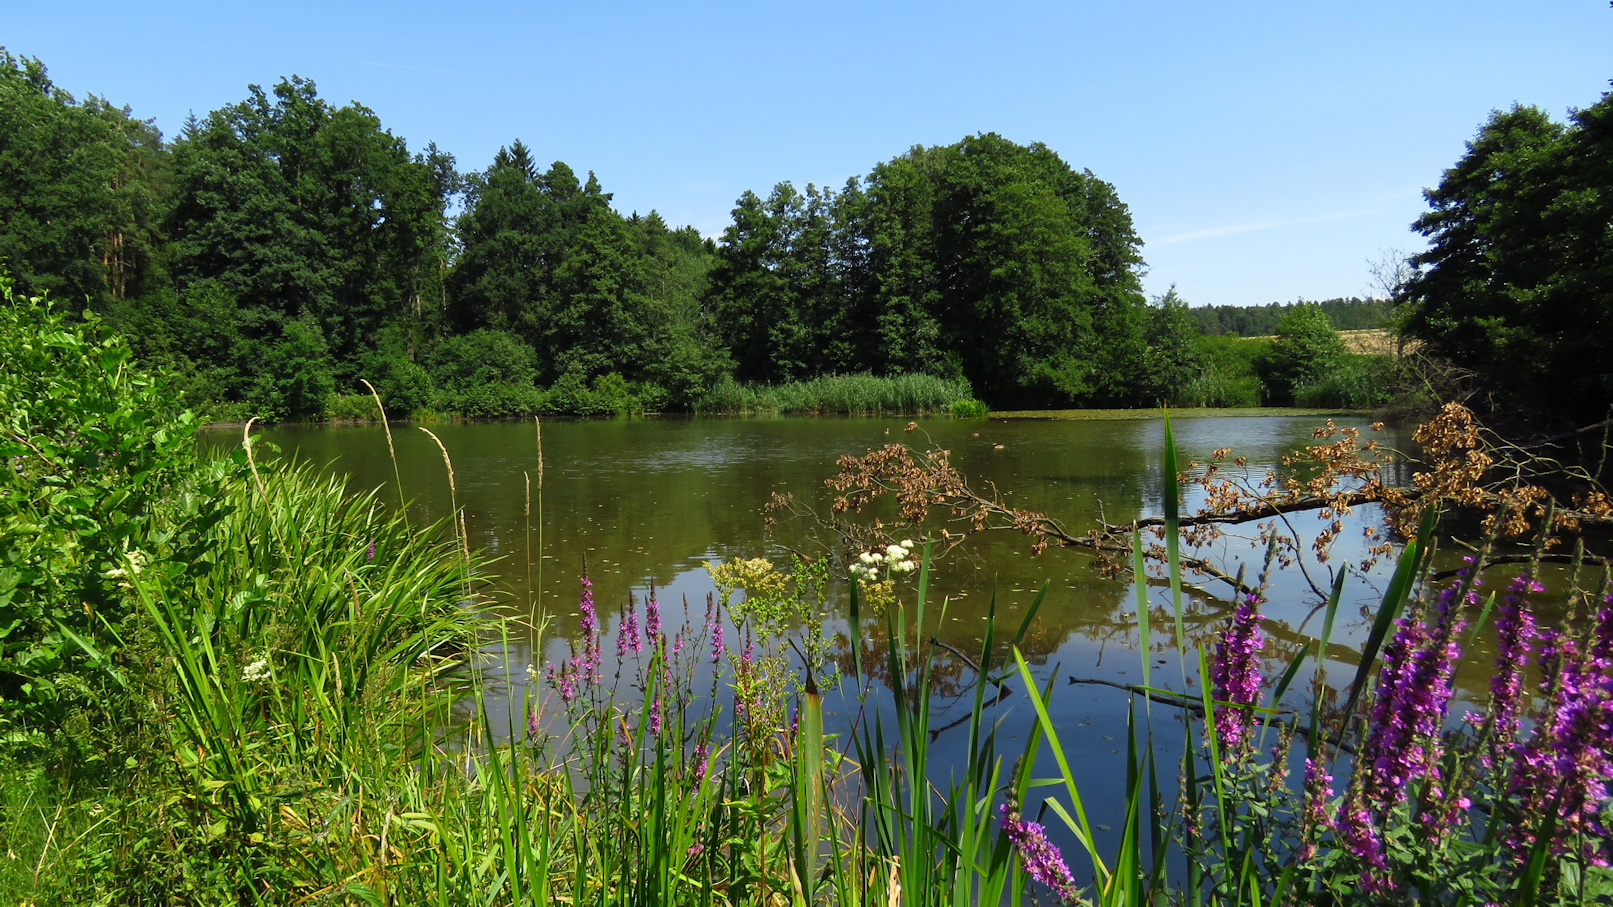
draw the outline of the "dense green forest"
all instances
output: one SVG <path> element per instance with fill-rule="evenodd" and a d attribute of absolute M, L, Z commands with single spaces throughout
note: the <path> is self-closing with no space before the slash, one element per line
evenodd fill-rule
<path fill-rule="evenodd" d="M 541 412 L 722 411 L 725 402 L 778 400 L 765 388 L 838 376 L 928 376 L 934 396 L 898 404 L 932 410 L 975 396 L 997 407 L 1244 405 L 1285 402 L 1358 407 L 1382 402 L 1384 393 L 1295 386 L 1282 346 L 1207 344 L 1199 334 L 1280 334 L 1278 322 L 1300 309 L 1354 319 L 1381 304 L 1353 300 L 1263 309 L 1259 328 L 1224 309 L 1192 310 L 1173 292 L 1150 302 L 1141 291 L 1142 243 L 1112 186 L 1047 149 L 982 133 L 939 148 L 916 146 L 836 189 L 786 183 L 741 196 L 719 241 L 650 213 L 622 215 L 597 179 L 558 161 L 544 166 L 516 139 L 483 170 L 467 172 L 433 144 L 414 151 L 361 104 L 333 105 L 296 77 L 190 121 L 168 142 L 148 123 L 96 96 L 80 101 L 51 83 L 41 62 L 0 52 L 0 261 L 23 292 L 96 313 L 125 335 L 144 365 L 167 371 L 179 393 L 217 418 L 311 419 L 373 416 L 361 380 L 371 381 L 393 412 L 494 416 Z M 1356 377 L 1379 374 L 1355 362 Z"/>
<path fill-rule="evenodd" d="M 1386 299 L 1349 297 L 1310 302 L 1302 300 L 1292 303 L 1273 302 L 1263 306 L 1247 306 L 1225 305 L 1192 307 L 1189 311 L 1194 319 L 1200 334 L 1251 337 L 1274 335 L 1282 318 L 1297 306 L 1315 306 L 1326 314 L 1336 331 L 1380 329 L 1388 326 L 1393 314 L 1393 302 Z"/>

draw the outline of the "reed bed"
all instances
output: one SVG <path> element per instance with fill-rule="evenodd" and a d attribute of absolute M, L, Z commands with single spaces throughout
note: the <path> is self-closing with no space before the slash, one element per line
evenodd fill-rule
<path fill-rule="evenodd" d="M 694 404 L 694 412 L 702 414 L 914 415 L 949 412 L 955 401 L 974 402 L 967 381 L 944 379 L 922 374 L 882 377 L 860 374 L 823 377 L 774 385 L 747 384 L 725 379 L 701 396 Z"/>

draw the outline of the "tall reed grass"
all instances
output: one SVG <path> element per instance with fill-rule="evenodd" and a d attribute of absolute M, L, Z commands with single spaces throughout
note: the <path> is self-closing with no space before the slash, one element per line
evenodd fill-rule
<path fill-rule="evenodd" d="M 972 393 L 966 381 L 944 379 L 922 374 L 881 377 L 862 374 L 823 377 L 774 385 L 744 384 L 727 378 L 718 383 L 695 401 L 692 409 L 699 414 L 842 414 L 846 415 L 921 414 L 948 412 L 955 401 L 972 401 Z"/>

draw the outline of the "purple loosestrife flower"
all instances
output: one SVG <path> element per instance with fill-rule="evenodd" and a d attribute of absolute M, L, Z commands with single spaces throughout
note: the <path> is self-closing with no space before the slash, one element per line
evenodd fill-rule
<path fill-rule="evenodd" d="M 708 594 L 704 625 L 706 632 L 711 633 L 712 645 L 712 658 L 714 662 L 720 659 L 724 651 L 721 617 L 712 595 Z"/>
<path fill-rule="evenodd" d="M 574 699 L 576 693 L 569 664 L 558 670 L 551 664 L 547 671 L 547 679 L 557 690 L 563 702 L 568 704 Z"/>
<path fill-rule="evenodd" d="M 595 684 L 601 682 L 601 657 L 598 621 L 593 599 L 591 579 L 585 574 L 581 578 L 582 591 L 579 607 L 581 632 L 583 639 L 583 650 L 580 661 L 574 656 L 580 674 Z"/>
<path fill-rule="evenodd" d="M 630 594 L 628 605 L 618 632 L 617 650 L 619 658 L 625 657 L 627 649 L 631 649 L 636 655 L 642 651 L 642 644 L 640 639 L 636 603 L 634 599 Z"/>
<path fill-rule="evenodd" d="M 527 716 L 527 720 L 526 727 L 528 740 L 534 740 L 539 737 L 541 731 L 540 718 L 540 712 L 538 708 L 534 707 Z"/>
<path fill-rule="evenodd" d="M 366 562 L 373 562 L 375 553 L 376 545 L 375 541 L 371 540 L 368 544 L 366 551 Z"/>
<path fill-rule="evenodd" d="M 1017 810 L 1011 810 L 1007 803 L 999 807 L 1000 825 L 1019 857 L 1021 865 L 1030 877 L 1051 889 L 1060 904 L 1080 903 L 1079 893 L 1071 873 L 1058 848 L 1047 839 L 1044 827 L 1037 823 L 1025 821 Z"/>
<path fill-rule="evenodd" d="M 1365 768 L 1364 791 L 1367 805 L 1382 811 L 1406 799 L 1408 784 L 1418 778 L 1437 783 L 1440 777 L 1441 736 L 1452 692 L 1449 686 L 1459 649 L 1454 640 L 1462 625 L 1457 592 L 1463 582 L 1459 578 L 1439 594 L 1433 628 L 1426 627 L 1421 619 L 1406 617 L 1396 621 L 1397 631 L 1385 648 L 1369 722 L 1368 735 L 1356 764 Z"/>
<path fill-rule="evenodd" d="M 650 589 L 650 593 L 645 612 L 645 639 L 652 647 L 656 646 L 661 634 L 661 628 L 660 607 L 656 595 L 655 587 L 652 582 Z"/>
<path fill-rule="evenodd" d="M 707 747 L 706 743 L 700 743 L 695 746 L 693 753 L 693 787 L 697 789 L 703 782 L 706 776 L 708 759 Z"/>
<path fill-rule="evenodd" d="M 1613 772 L 1613 657 L 1597 653 L 1613 649 L 1602 642 L 1613 635 L 1613 608 L 1600 608 L 1587 652 L 1574 640 L 1550 633 L 1542 634 L 1541 666 L 1546 700 L 1530 741 L 1517 746 L 1508 792 L 1515 798 L 1516 819 L 1504 840 L 1517 858 L 1526 860 L 1545 816 L 1555 811 L 1556 825 L 1550 852 L 1559 855 L 1574 849 L 1580 858 L 1602 868 L 1613 864 L 1613 831 L 1603 819 Z"/>
<path fill-rule="evenodd" d="M 1259 625 L 1258 596 L 1248 595 L 1237 607 L 1215 648 L 1211 669 L 1211 679 L 1214 698 L 1230 705 L 1217 705 L 1214 710 L 1215 732 L 1224 752 L 1238 752 L 1250 738 L 1254 706 L 1258 699 L 1261 681 L 1257 655 L 1263 644 L 1262 635 Z"/>
<path fill-rule="evenodd" d="M 1385 895 L 1393 892 L 1394 885 L 1387 875 L 1388 867 L 1383 852 L 1382 842 L 1374 825 L 1370 811 L 1360 804 L 1358 799 L 1352 798 L 1352 802 L 1347 803 L 1335 827 L 1347 851 L 1362 864 L 1359 879 L 1364 890 L 1370 894 Z"/>
<path fill-rule="evenodd" d="M 1329 802 L 1333 795 L 1331 784 L 1334 778 L 1326 773 L 1321 762 L 1306 758 L 1305 763 L 1304 786 L 1305 798 L 1302 819 L 1302 843 L 1298 855 L 1301 862 L 1310 859 L 1315 853 L 1315 837 L 1318 830 L 1329 827 Z"/>
<path fill-rule="evenodd" d="M 1491 735 L 1491 745 L 1482 757 L 1486 766 L 1494 768 L 1498 755 L 1515 740 L 1520 725 L 1519 717 L 1524 671 L 1535 636 L 1535 623 L 1524 596 L 1530 591 L 1543 591 L 1543 587 L 1520 574 L 1512 583 L 1499 608 L 1496 621 L 1497 657 L 1490 685 L 1491 703 L 1486 719 Z"/>

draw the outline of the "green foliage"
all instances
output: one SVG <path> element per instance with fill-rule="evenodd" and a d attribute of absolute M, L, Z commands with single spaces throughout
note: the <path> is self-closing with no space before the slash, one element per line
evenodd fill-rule
<path fill-rule="evenodd" d="M 72 712 L 104 709 L 104 697 L 127 682 L 120 666 L 121 629 L 133 609 L 126 593 L 129 572 L 158 563 L 184 568 L 201 560 L 206 530 L 225 513 L 222 502 L 208 495 L 217 478 L 196 472 L 193 440 L 195 422 L 156 381 L 130 368 L 128 347 L 119 339 L 103 337 L 95 320 L 73 323 L 41 299 L 15 296 L 10 281 L 0 277 L 0 361 L 0 452 L 8 466 L 0 472 L 0 536 L 7 540 L 0 558 L 0 744 L 47 740 Z"/>
<path fill-rule="evenodd" d="M 960 398 L 949 403 L 946 407 L 947 412 L 955 418 L 964 419 L 985 419 L 988 414 L 988 407 L 981 401 L 970 398 Z"/>
<path fill-rule="evenodd" d="M 321 328 L 309 317 L 284 323 L 277 340 L 249 344 L 255 368 L 255 379 L 245 402 L 258 414 L 272 420 L 309 421 L 321 418 L 326 401 L 336 389 L 335 364 Z"/>
<path fill-rule="evenodd" d="M 588 398 L 590 384 L 612 372 L 630 383 L 660 388 L 637 405 L 686 404 L 728 366 L 707 338 L 700 301 L 711 256 L 710 247 L 688 228 L 672 232 L 654 212 L 647 218 L 624 219 L 609 208 L 609 198 L 592 175 L 581 185 L 568 165 L 558 162 L 540 174 L 524 145 L 518 142 L 500 151 L 491 168 L 470 178 L 466 210 L 457 224 L 463 247 L 451 281 L 457 327 L 466 331 L 484 327 L 513 332 L 536 351 L 537 381 L 555 385 L 547 406 L 569 412 L 615 411 L 621 400 Z"/>
<path fill-rule="evenodd" d="M 1613 221 L 1613 94 L 1605 93 L 1597 104 L 1573 113 L 1567 126 L 1556 124 L 1540 108 L 1520 107 L 1494 113 L 1460 159 L 1426 195 L 1430 208 L 1413 226 L 1430 240 L 1431 248 L 1411 259 L 1417 269 L 1399 301 L 1402 333 L 1426 342 L 1432 352 L 1476 373 L 1501 397 L 1551 418 L 1582 422 L 1606 418 L 1613 392 L 1613 286 L 1607 279 L 1613 260 L 1607 225 Z"/>
<path fill-rule="evenodd" d="M 380 396 L 389 413 L 400 415 L 428 406 L 437 398 L 437 386 L 430 373 L 413 355 L 409 340 L 400 326 L 382 332 L 374 349 L 366 352 L 360 359 L 360 377 L 370 382 Z M 452 370 L 457 373 L 463 373 L 467 369 L 456 363 Z"/>
<path fill-rule="evenodd" d="M 749 413 L 870 415 L 885 414 L 920 414 L 939 411 L 959 400 L 973 400 L 967 382 L 943 379 L 921 374 L 906 374 L 890 378 L 861 375 L 832 376 L 775 385 L 749 385 L 730 380 L 721 381 L 693 405 L 695 413 L 734 414 Z"/>
<path fill-rule="evenodd" d="M 1182 403 L 1187 399 L 1184 395 L 1206 368 L 1200 362 L 1191 310 L 1172 287 L 1146 310 L 1145 348 L 1142 354 L 1143 374 L 1132 380 L 1138 392 L 1148 394 L 1155 402 Z"/>
<path fill-rule="evenodd" d="M 152 125 L 94 95 L 80 102 L 51 82 L 40 60 L 15 57 L 0 47 L 0 265 L 8 269 L 25 295 L 50 294 L 80 309 L 88 302 L 99 310 L 112 301 L 134 298 L 160 282 L 159 203 L 167 176 L 159 134 Z"/>
<path fill-rule="evenodd" d="M 1195 339 L 1193 345 L 1200 370 L 1173 399 L 1180 405 L 1223 408 L 1256 407 L 1265 403 L 1266 393 L 1258 372 L 1258 365 L 1270 356 L 1271 342 L 1264 340 L 1246 340 L 1228 336 L 1204 335 Z"/>
<path fill-rule="evenodd" d="M 296 78 L 277 84 L 270 94 L 253 85 L 249 99 L 190 122 L 172 149 L 174 184 L 166 228 L 173 241 L 172 272 L 178 301 L 232 299 L 232 315 L 219 321 L 222 331 L 237 331 L 245 342 L 227 350 L 211 349 L 204 364 L 254 368 L 254 380 L 240 391 L 245 399 L 283 419 L 315 414 L 325 394 L 310 395 L 327 381 L 356 382 L 355 366 L 383 328 L 405 320 L 422 321 L 434 274 L 446 264 L 444 205 L 455 184 L 451 158 L 433 149 L 412 157 L 404 143 L 384 130 L 375 114 L 358 104 L 335 108 L 318 97 L 312 82 Z M 258 356 L 324 363 L 306 387 L 281 387 L 290 374 L 272 363 L 258 368 Z M 308 359 L 315 333 L 329 354 Z"/>
<path fill-rule="evenodd" d="M 1344 409 L 1368 409 L 1388 404 L 1394 398 L 1395 366 L 1388 356 L 1347 353 L 1333 368 L 1294 389 L 1295 405 L 1306 407 L 1334 407 Z"/>
<path fill-rule="evenodd" d="M 377 410 L 374 398 L 367 394 L 333 394 L 326 399 L 323 409 L 323 419 L 329 421 L 378 421 L 381 413 Z"/>
<path fill-rule="evenodd" d="M 1346 355 L 1345 345 L 1325 313 L 1317 306 L 1296 306 L 1283 315 L 1268 354 L 1258 365 L 1270 399 L 1281 405 L 1290 405 L 1296 400 L 1301 388 L 1320 382 L 1341 365 Z"/>
<path fill-rule="evenodd" d="M 1387 299 L 1363 299 L 1351 297 L 1289 303 L 1272 302 L 1262 306 L 1219 305 L 1194 307 L 1190 311 L 1199 334 L 1208 335 L 1228 335 L 1246 337 L 1261 337 L 1275 334 L 1281 318 L 1296 306 L 1317 306 L 1327 315 L 1335 328 L 1342 331 L 1387 328 L 1393 320 L 1393 304 Z"/>
<path fill-rule="evenodd" d="M 1128 404 L 1151 394 L 1142 377 L 1150 320 L 1139 289 L 1140 256 L 1128 213 L 1107 184 L 1071 168 L 1043 145 L 1020 146 L 988 133 L 946 147 L 918 148 L 875 169 L 860 185 L 853 180 L 841 193 L 780 183 L 765 200 L 750 192 L 740 198 L 718 251 L 711 292 L 717 327 L 735 358 L 738 378 L 773 383 L 858 368 L 882 375 L 919 371 L 964 377 L 987 398 L 1042 403 Z"/>

